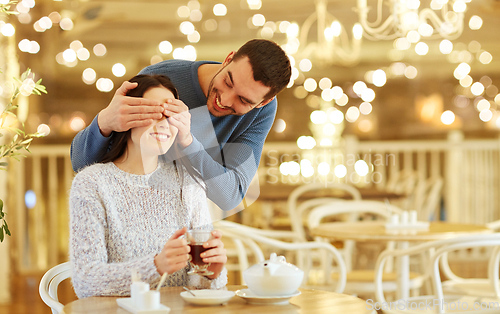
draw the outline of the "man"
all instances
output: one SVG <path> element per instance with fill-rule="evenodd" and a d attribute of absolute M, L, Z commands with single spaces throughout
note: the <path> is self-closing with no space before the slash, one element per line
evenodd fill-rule
<path fill-rule="evenodd" d="M 222 64 L 217 62 L 203 61 L 168 60 L 149 66 L 142 70 L 140 74 L 163 74 L 170 78 L 178 90 L 180 99 L 163 104 L 140 98 L 125 97 L 128 90 L 136 87 L 136 83 L 124 82 L 116 92 L 109 105 L 99 113 L 88 127 L 77 134 L 71 145 L 71 160 L 75 171 L 98 161 L 109 146 L 113 131 L 124 131 L 134 127 L 147 126 L 164 114 L 169 117 L 169 122 L 179 129 L 178 138 L 179 148 L 203 179 L 207 187 L 208 197 L 223 210 L 233 209 L 241 202 L 258 167 L 264 142 L 273 123 L 277 108 L 276 94 L 285 88 L 291 77 L 291 68 L 289 60 L 285 53 L 276 43 L 266 40 L 255 39 L 245 43 L 237 52 L 231 51 Z"/>

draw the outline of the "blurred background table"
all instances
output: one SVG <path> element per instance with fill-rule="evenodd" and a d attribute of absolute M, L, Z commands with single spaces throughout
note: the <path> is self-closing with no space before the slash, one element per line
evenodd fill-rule
<path fill-rule="evenodd" d="M 491 233 L 494 231 L 482 225 L 464 224 L 440 222 L 430 222 L 429 228 L 421 230 L 417 229 L 407 230 L 409 229 L 398 230 L 386 229 L 383 222 L 366 222 L 344 222 L 322 223 L 317 227 L 310 230 L 311 234 L 334 241 L 354 240 L 360 242 L 381 242 L 395 241 L 400 249 L 407 249 L 409 246 L 409 242 L 433 241 L 473 234 L 474 233 Z M 398 299 L 407 299 L 409 296 L 410 261 L 408 256 L 402 256 L 397 260 L 398 286 L 398 291 L 397 295 Z"/>
<path fill-rule="evenodd" d="M 371 313 L 373 312 L 364 300 L 348 295 L 319 290 L 299 289 L 301 294 L 290 299 L 290 304 L 258 304 L 260 305 L 249 304 L 243 299 L 237 296 L 233 297 L 227 304 L 220 306 L 208 306 L 192 305 L 184 301 L 180 295 L 183 290 L 182 287 L 169 287 L 161 289 L 161 303 L 171 308 L 170 314 L 183 313 L 223 314 L 230 313 L 236 313 L 240 314 L 249 313 L 269 313 L 278 314 L 309 313 L 313 314 L 332 313 Z M 103 314 L 110 313 L 125 314 L 129 312 L 119 307 L 116 301 L 117 297 L 91 297 L 73 301 L 64 307 L 64 314 L 89 314 L 96 313 Z M 234 285 L 227 285 L 228 290 L 235 291 L 240 289 L 248 288 L 246 286 Z"/>
<path fill-rule="evenodd" d="M 491 233 L 492 230 L 483 225 L 465 224 L 441 222 L 430 222 L 429 229 L 397 230 L 386 229 L 383 222 L 364 222 L 344 222 L 322 223 L 317 227 L 311 230 L 312 235 L 335 240 L 375 241 L 413 241 L 415 242 L 439 240 L 466 235 L 473 233 Z"/>

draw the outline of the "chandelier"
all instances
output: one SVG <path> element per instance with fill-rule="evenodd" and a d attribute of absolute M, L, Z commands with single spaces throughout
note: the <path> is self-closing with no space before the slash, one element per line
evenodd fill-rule
<path fill-rule="evenodd" d="M 327 11 L 327 0 L 315 0 L 315 12 L 307 18 L 301 27 L 296 24 L 292 24 L 287 31 L 288 42 L 284 47 L 287 52 L 295 57 L 302 58 L 313 59 L 324 64 L 339 64 L 348 66 L 356 64 L 359 60 L 361 43 L 363 32 L 362 26 L 358 23 L 355 24 L 352 31 L 352 40 L 338 19 Z M 315 23 L 316 25 L 316 41 L 311 40 L 315 35 L 310 33 Z"/>
<path fill-rule="evenodd" d="M 375 21 L 371 22 L 368 21 L 368 14 L 371 8 L 367 6 L 367 0 L 357 0 L 357 7 L 359 16 L 359 20 L 365 32 L 364 36 L 369 39 L 376 40 L 390 40 L 406 36 L 411 32 L 418 32 L 421 36 L 431 39 L 435 38 L 456 39 L 462 34 L 463 28 L 464 13 L 470 0 L 433 0 L 429 1 L 429 7 L 424 7 L 420 0 L 377 0 L 376 13 Z"/>

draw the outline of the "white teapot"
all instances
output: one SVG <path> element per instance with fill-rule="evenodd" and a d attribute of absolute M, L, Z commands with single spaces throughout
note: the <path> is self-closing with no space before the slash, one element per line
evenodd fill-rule
<path fill-rule="evenodd" d="M 285 256 L 279 256 L 275 253 L 272 253 L 269 260 L 261 262 L 250 267 L 242 273 L 246 283 L 251 291 L 260 296 L 284 296 L 292 294 L 298 289 L 302 282 L 304 276 L 304 272 L 292 264 L 286 262 Z"/>

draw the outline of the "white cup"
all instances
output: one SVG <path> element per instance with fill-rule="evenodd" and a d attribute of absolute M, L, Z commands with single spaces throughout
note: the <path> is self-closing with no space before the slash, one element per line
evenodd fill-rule
<path fill-rule="evenodd" d="M 140 301 L 142 298 L 142 294 L 148 291 L 149 291 L 150 287 L 149 284 L 141 281 L 136 281 L 131 283 L 131 298 L 134 305 L 139 306 Z"/>
<path fill-rule="evenodd" d="M 390 223 L 393 225 L 398 225 L 399 223 L 399 216 L 398 214 L 394 214 L 391 216 Z"/>
<path fill-rule="evenodd" d="M 138 308 L 142 310 L 149 310 L 158 309 L 160 304 L 160 292 L 155 290 L 148 290 L 150 291 L 142 292 L 140 297 L 139 300 Z"/>

